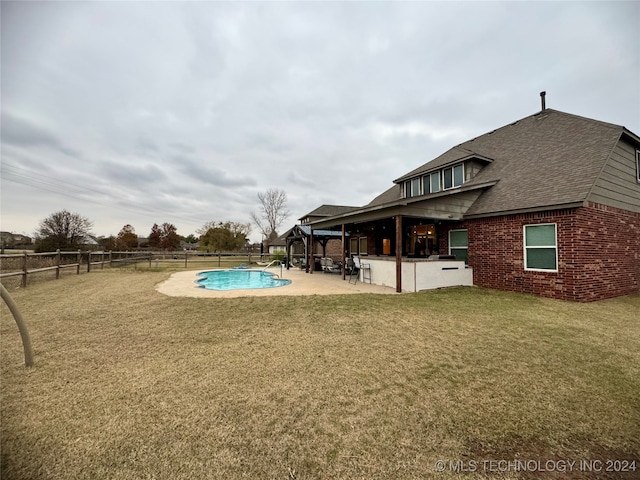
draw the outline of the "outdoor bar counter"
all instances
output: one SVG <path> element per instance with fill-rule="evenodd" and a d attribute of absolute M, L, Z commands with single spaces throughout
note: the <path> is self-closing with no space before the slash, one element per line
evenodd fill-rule
<path fill-rule="evenodd" d="M 412 292 L 454 286 L 473 286 L 473 272 L 471 268 L 465 265 L 465 261 L 459 260 L 439 259 L 437 255 L 426 258 L 416 258 L 402 257 L 401 265 L 402 271 L 402 292 Z M 391 256 L 362 256 L 360 260 L 362 264 L 370 266 L 371 283 L 396 288 L 396 258 Z M 363 272 L 360 272 L 361 280 Z"/>

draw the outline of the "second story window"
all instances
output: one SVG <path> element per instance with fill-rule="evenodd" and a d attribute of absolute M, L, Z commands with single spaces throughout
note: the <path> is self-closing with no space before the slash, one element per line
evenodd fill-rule
<path fill-rule="evenodd" d="M 404 198 L 416 197 L 419 196 L 459 187 L 464 183 L 464 164 L 462 163 L 447 168 L 404 181 Z"/>
<path fill-rule="evenodd" d="M 442 170 L 442 177 L 443 189 L 449 189 L 458 187 L 462 185 L 464 181 L 464 170 L 463 163 L 455 166 L 447 168 Z"/>

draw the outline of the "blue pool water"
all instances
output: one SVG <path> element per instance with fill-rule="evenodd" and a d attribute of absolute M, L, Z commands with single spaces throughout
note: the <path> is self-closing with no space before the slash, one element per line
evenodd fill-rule
<path fill-rule="evenodd" d="M 276 278 L 272 273 L 253 270 L 223 270 L 205 271 L 198 274 L 201 278 L 196 281 L 199 287 L 212 290 L 260 289 L 280 287 L 290 284 L 291 280 Z"/>

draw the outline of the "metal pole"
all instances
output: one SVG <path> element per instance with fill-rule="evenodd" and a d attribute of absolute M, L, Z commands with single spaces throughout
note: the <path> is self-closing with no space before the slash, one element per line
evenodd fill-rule
<path fill-rule="evenodd" d="M 25 362 L 25 366 L 29 367 L 33 365 L 33 352 L 27 326 L 17 306 L 7 290 L 1 283 L 0 288 L 1 297 L 5 302 L 12 314 L 17 324 L 23 345 Z"/>

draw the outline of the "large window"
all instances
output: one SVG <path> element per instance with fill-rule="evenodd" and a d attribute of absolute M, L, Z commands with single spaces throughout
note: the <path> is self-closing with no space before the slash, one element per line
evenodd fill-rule
<path fill-rule="evenodd" d="M 422 193 L 421 185 L 421 181 L 420 176 L 404 182 L 404 190 L 405 198 L 420 196 Z"/>
<path fill-rule="evenodd" d="M 450 167 L 419 177 L 404 181 L 403 185 L 404 197 L 407 198 L 433 193 L 462 186 L 464 182 L 464 164 L 461 163 L 454 166 Z"/>
<path fill-rule="evenodd" d="M 449 254 L 455 256 L 457 260 L 463 260 L 468 264 L 468 231 L 465 229 L 459 229 L 455 230 L 451 230 L 449 233 Z"/>
<path fill-rule="evenodd" d="M 350 238 L 350 255 L 367 255 L 368 251 L 367 244 L 367 237 Z"/>
<path fill-rule="evenodd" d="M 541 224 L 537 225 L 524 225 L 524 244 L 525 270 L 546 271 L 557 271 L 557 237 L 556 224 Z"/>
<path fill-rule="evenodd" d="M 464 181 L 464 168 L 462 163 L 453 167 L 447 168 L 442 170 L 442 179 L 443 189 L 449 189 L 461 186 Z"/>

